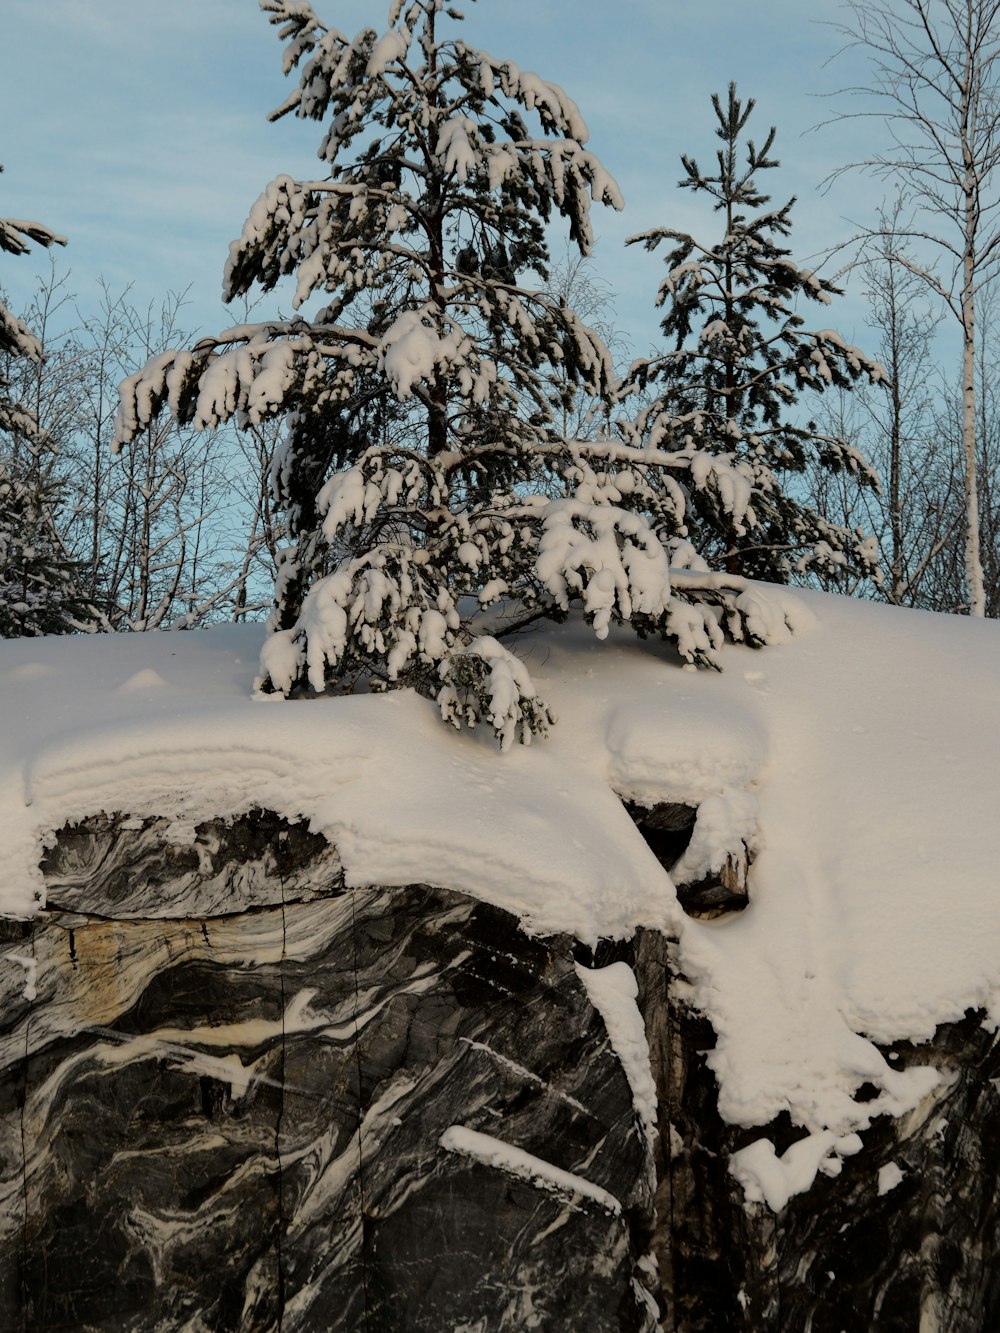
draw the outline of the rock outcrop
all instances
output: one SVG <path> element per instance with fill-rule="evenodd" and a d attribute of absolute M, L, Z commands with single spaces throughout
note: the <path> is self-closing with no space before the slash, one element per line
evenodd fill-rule
<path fill-rule="evenodd" d="M 637 1331 L 654 1326 L 650 1299 L 651 1161 L 626 1078 L 577 973 L 570 940 L 526 938 L 511 917 L 470 898 L 430 887 L 346 890 L 335 851 L 306 831 L 261 813 L 227 827 L 212 822 L 184 832 L 159 821 L 101 818 L 62 832 L 46 860 L 49 907 L 31 923 L 8 925 L 4 978 L 0 1326 L 5 1329 L 393 1330 L 576 1328 Z"/>
<path fill-rule="evenodd" d="M 931 1044 L 898 1043 L 884 1051 L 896 1066 L 932 1063 L 945 1075 L 936 1092 L 904 1119 L 878 1118 L 861 1135 L 862 1151 L 842 1161 L 836 1176 L 819 1175 L 809 1191 L 793 1196 L 777 1214 L 763 1203 L 748 1203 L 728 1170 L 730 1155 L 766 1133 L 781 1153 L 805 1134 L 784 1117 L 768 1126 L 744 1129 L 723 1124 L 717 1111 L 716 1082 L 703 1058 L 715 1043 L 713 1029 L 687 1006 L 671 943 L 647 932 L 637 942 L 635 961 L 659 1101 L 659 1132 L 656 1142 L 655 1250 L 658 1263 L 664 1330 L 692 1333 L 739 1330 L 743 1333 L 861 1333 L 983 1333 L 1000 1327 L 1000 1047 L 978 1013 L 939 1028 Z"/>
<path fill-rule="evenodd" d="M 904 1120 L 877 1119 L 862 1135 L 863 1149 L 778 1212 L 747 1200 L 728 1168 L 731 1153 L 766 1132 L 782 1151 L 803 1133 L 788 1122 L 747 1130 L 722 1123 L 705 1055 L 715 1037 L 689 1005 L 671 942 L 650 932 L 588 952 L 567 937 L 529 939 L 503 911 L 433 886 L 347 889 L 335 849 L 304 828 L 258 811 L 235 823 L 179 828 L 164 821 L 105 816 L 61 831 L 43 863 L 49 904 L 32 922 L 4 922 L 0 1096 L 0 1328 L 15 1330 L 359 1330 L 404 1332 L 541 1330 L 826 1333 L 848 1330 L 975 1332 L 1000 1327 L 1000 1049 L 977 1015 L 940 1029 L 931 1045 L 887 1051 L 897 1066 L 932 1061 L 946 1074 L 934 1095 Z M 658 1135 L 650 1146 L 636 1112 L 629 1080 L 578 970 L 618 961 L 635 968 L 659 1104 Z"/>

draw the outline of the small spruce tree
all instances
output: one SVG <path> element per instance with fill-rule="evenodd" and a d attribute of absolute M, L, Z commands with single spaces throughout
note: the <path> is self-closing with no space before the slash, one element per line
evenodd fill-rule
<path fill-rule="evenodd" d="M 712 95 L 718 140 L 714 172 L 704 172 L 693 157 L 683 155 L 681 188 L 709 198 L 720 219 L 719 234 L 711 242 L 671 228 L 657 228 L 628 239 L 652 250 L 667 241 L 667 275 L 658 289 L 657 304 L 665 309 L 662 329 L 671 349 L 632 365 L 625 392 L 644 391 L 645 405 L 626 429 L 626 437 L 659 455 L 664 475 L 676 480 L 674 528 L 712 567 L 732 573 L 783 583 L 793 578 L 836 578 L 849 571 L 864 577 L 878 576 L 875 539 L 831 523 L 796 494 L 794 478 L 812 467 L 851 472 L 862 486 L 878 487 L 876 475 L 845 440 L 823 432 L 802 410 L 803 394 L 885 378 L 884 369 L 829 329 L 806 331 L 797 303 L 826 303 L 841 291 L 826 279 L 794 263 L 782 241 L 790 234 L 793 199 L 775 209 L 760 186 L 760 174 L 780 165 L 771 154 L 776 132 L 772 127 L 760 147 L 743 135 L 755 103 L 740 100 L 730 83 L 727 102 Z"/>
<path fill-rule="evenodd" d="M 43 348 L 30 329 L 0 301 L 0 638 L 67 632 L 86 626 L 94 616 L 79 588 L 79 567 L 67 556 L 55 521 L 59 498 L 58 487 L 50 476 L 51 443 L 30 408 L 13 398 L 10 377 L 3 367 L 13 359 L 42 360 Z M 40 223 L 16 219 L 0 219 L 0 250 L 16 255 L 26 254 L 30 241 L 47 247 L 65 241 Z"/>

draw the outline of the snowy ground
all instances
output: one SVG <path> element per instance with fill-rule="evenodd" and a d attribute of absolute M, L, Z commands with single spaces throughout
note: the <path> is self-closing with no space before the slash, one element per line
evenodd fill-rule
<path fill-rule="evenodd" d="M 784 1109 L 811 1134 L 782 1158 L 761 1138 L 732 1162 L 749 1195 L 776 1206 L 861 1146 L 855 1134 L 880 1113 L 905 1113 L 937 1082 L 933 1069 L 892 1070 L 871 1042 L 928 1038 L 936 1026 L 980 1005 L 1000 1022 L 1000 895 L 996 888 L 994 834 L 1000 772 L 1000 626 L 799 593 L 816 620 L 789 644 L 758 651 L 726 649 L 723 674 L 680 669 L 663 648 L 622 636 L 602 645 L 581 625 L 524 636 L 517 647 L 560 720 L 549 740 L 500 756 L 488 735 L 459 735 L 441 724 L 434 706 L 409 693 L 299 702 L 251 697 L 261 629 L 233 626 L 197 633 L 0 642 L 0 850 L 0 913 L 29 916 L 40 905 L 39 849 L 53 828 L 100 810 L 174 815 L 180 842 L 201 819 L 263 805 L 288 816 L 305 816 L 336 843 L 353 884 L 426 881 L 479 896 L 515 912 L 532 932 L 570 931 L 586 941 L 656 925 L 679 935 L 683 968 L 719 1037 L 710 1059 L 720 1083 L 720 1110 L 734 1124 L 763 1125 Z M 699 923 L 681 913 L 670 883 L 623 810 L 618 797 L 707 803 L 696 838 L 706 862 L 749 836 L 758 848 L 750 879 L 751 907 L 739 917 Z M 866 1081 L 881 1091 L 877 1100 L 857 1104 L 851 1094 Z"/>

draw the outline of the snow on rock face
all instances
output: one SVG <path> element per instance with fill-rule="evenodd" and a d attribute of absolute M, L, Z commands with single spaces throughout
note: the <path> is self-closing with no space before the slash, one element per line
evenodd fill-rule
<path fill-rule="evenodd" d="M 854 1133 L 839 1138 L 827 1131 L 806 1136 L 792 1144 L 781 1157 L 777 1156 L 773 1144 L 765 1138 L 759 1139 L 732 1155 L 730 1170 L 743 1186 L 748 1200 L 752 1202 L 766 1202 L 773 1211 L 780 1211 L 792 1196 L 809 1188 L 819 1170 L 828 1175 L 840 1174 L 843 1158 L 861 1151 L 863 1141 Z"/>
<path fill-rule="evenodd" d="M 692 883 L 721 871 L 728 857 L 738 852 L 742 845 L 751 856 L 756 851 L 758 827 L 758 803 L 752 793 L 735 789 L 728 789 L 707 796 L 699 807 L 691 841 L 683 854 L 672 868 L 671 875 L 677 885 Z"/>
<path fill-rule="evenodd" d="M 879 1169 L 877 1179 L 877 1194 L 882 1196 L 898 1186 L 903 1180 L 906 1173 L 894 1162 L 889 1162 Z"/>
<path fill-rule="evenodd" d="M 494 1137 L 460 1126 L 452 1125 L 441 1135 L 440 1144 L 445 1150 L 471 1157 L 518 1177 L 531 1181 L 536 1187 L 592 1199 L 611 1213 L 617 1215 L 621 1213 L 621 1203 L 605 1189 L 584 1178 L 561 1169 L 535 1156 Z"/>
<path fill-rule="evenodd" d="M 656 1091 L 651 1071 L 649 1050 L 642 1016 L 637 1005 L 638 985 L 631 967 L 622 961 L 602 968 L 589 968 L 576 964 L 576 970 L 593 1004 L 603 1016 L 611 1043 L 621 1063 L 632 1091 L 636 1113 L 648 1139 L 652 1140 L 656 1131 L 657 1109 Z"/>
<path fill-rule="evenodd" d="M 0 912 L 17 917 L 37 911 L 42 886 L 38 866 L 44 840 L 67 822 L 104 810 L 190 822 L 264 806 L 289 819 L 304 817 L 338 847 L 349 885 L 431 883 L 483 898 L 517 915 L 530 932 L 574 934 L 586 944 L 652 926 L 677 936 L 680 967 L 718 1039 L 709 1057 L 727 1122 L 763 1126 L 784 1110 L 809 1136 L 780 1157 L 764 1138 L 733 1160 L 748 1191 L 777 1205 L 837 1162 L 876 1115 L 905 1113 L 927 1094 L 939 1077 L 931 1068 L 892 1069 L 873 1043 L 927 1039 L 938 1025 L 979 1007 L 1000 1024 L 1000 921 L 992 833 L 1000 781 L 1000 626 L 802 593 L 816 624 L 779 648 L 723 650 L 723 673 L 682 670 L 666 648 L 613 633 L 603 645 L 578 623 L 523 636 L 514 645 L 558 719 L 548 741 L 501 756 L 489 736 L 442 727 L 434 704 L 409 693 L 293 701 L 251 697 L 261 629 L 229 626 L 200 632 L 0 642 L 0 856 Z M 680 909 L 672 886 L 619 799 L 706 805 L 698 860 L 711 863 L 717 842 L 750 836 L 756 845 L 747 911 L 719 922 L 691 920 Z"/>

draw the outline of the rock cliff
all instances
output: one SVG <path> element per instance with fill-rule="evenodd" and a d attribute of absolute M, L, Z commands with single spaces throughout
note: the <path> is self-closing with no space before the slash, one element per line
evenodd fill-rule
<path fill-rule="evenodd" d="M 509 915 L 467 897 L 426 886 L 344 891 L 337 854 L 321 839 L 260 811 L 230 826 L 202 824 L 192 842 L 173 847 L 165 821 L 100 818 L 62 832 L 47 858 L 48 908 L 29 924 L 7 925 L 8 945 L 24 960 L 23 989 L 4 996 L 0 1327 L 12 1329 L 400 1330 L 570 1328 L 641 1330 L 653 1327 L 650 1298 L 651 1160 L 625 1075 L 578 975 L 569 938 L 530 940 Z"/>
<path fill-rule="evenodd" d="M 1000 1327 L 998 1197 L 1000 1053 L 978 1014 L 940 1028 L 930 1046 L 886 1049 L 895 1066 L 931 1060 L 946 1077 L 909 1117 L 875 1119 L 859 1153 L 778 1210 L 748 1201 L 730 1169 L 731 1154 L 766 1132 L 781 1152 L 803 1135 L 789 1120 L 746 1131 L 719 1119 L 715 1080 L 704 1060 L 715 1034 L 692 1009 L 674 945 L 654 930 L 585 951 L 568 936 L 530 938 L 505 911 L 434 886 L 347 889 L 335 847 L 303 827 L 258 810 L 234 822 L 210 821 L 184 833 L 163 820 L 107 815 L 62 829 L 44 859 L 48 906 L 31 921 L 2 923 L 5 953 L 23 966 L 4 970 L 0 1131 L 0 1327 L 21 1330 L 415 1330 L 539 1330 L 832 1333 L 845 1329 L 976 1331 Z M 635 970 L 658 1102 L 658 1134 L 646 1134 L 630 1078 L 582 971 L 625 961 Z"/>

